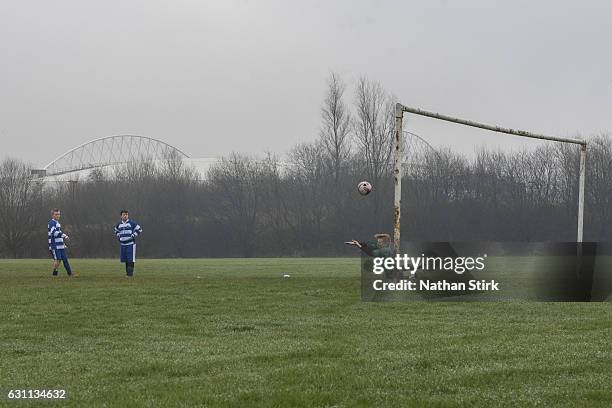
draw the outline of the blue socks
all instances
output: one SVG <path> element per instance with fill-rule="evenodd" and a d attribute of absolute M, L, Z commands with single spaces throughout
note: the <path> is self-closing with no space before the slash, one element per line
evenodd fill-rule
<path fill-rule="evenodd" d="M 68 261 L 68 259 L 63 259 L 63 264 L 69 276 L 72 275 L 72 271 L 70 265 Z"/>

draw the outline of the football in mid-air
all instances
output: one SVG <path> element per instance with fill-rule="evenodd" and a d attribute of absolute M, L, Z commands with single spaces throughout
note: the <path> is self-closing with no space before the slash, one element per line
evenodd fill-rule
<path fill-rule="evenodd" d="M 372 185 L 367 181 L 363 181 L 358 184 L 358 190 L 361 195 L 368 195 L 372 190 Z"/>

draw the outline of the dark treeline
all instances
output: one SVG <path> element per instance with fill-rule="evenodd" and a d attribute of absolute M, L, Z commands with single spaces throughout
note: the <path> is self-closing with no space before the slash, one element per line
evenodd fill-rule
<path fill-rule="evenodd" d="M 10 158 L 0 164 L 0 209 L 3 219 L 0 235 L 0 257 L 41 257 L 47 255 L 46 228 L 50 208 L 62 209 L 64 230 L 71 236 L 70 252 L 75 257 L 113 257 L 119 250 L 112 230 L 121 209 L 127 208 L 144 229 L 138 254 L 148 257 L 324 256 L 350 253 L 341 243 L 350 238 L 364 239 L 376 232 L 391 232 L 393 203 L 392 166 L 393 99 L 376 83 L 363 79 L 357 83 L 353 106 L 345 102 L 345 86 L 337 76 L 332 75 L 322 110 L 321 133 L 316 141 L 297 146 L 285 156 L 250 157 L 234 154 L 224 158 L 212 167 L 204 178 L 180 160 L 170 156 L 164 163 L 143 161 L 122 166 L 111 171 L 94 170 L 86 180 L 43 184 L 31 176 L 29 166 Z M 402 239 L 414 240 L 572 241 L 576 239 L 579 151 L 577 146 L 547 142 L 536 149 L 513 153 L 482 150 L 470 159 L 449 150 L 425 151 L 411 159 L 404 169 L 402 207 Z M 612 137 L 603 135 L 589 138 L 585 211 L 585 240 L 612 241 Z M 363 179 L 373 182 L 374 192 L 364 198 L 357 193 L 356 184 Z"/>

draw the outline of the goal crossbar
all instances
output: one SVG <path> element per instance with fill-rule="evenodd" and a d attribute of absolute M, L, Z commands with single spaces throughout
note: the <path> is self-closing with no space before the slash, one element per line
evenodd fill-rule
<path fill-rule="evenodd" d="M 580 145 L 579 191 L 577 237 L 577 242 L 583 242 L 583 228 L 584 196 L 587 142 L 581 139 L 567 138 L 543 135 L 525 131 L 501 127 L 458 118 L 402 105 L 401 103 L 397 103 L 395 113 L 395 141 L 394 164 L 394 183 L 395 187 L 394 196 L 394 242 L 397 253 L 399 254 L 401 234 L 400 236 L 401 213 L 401 185 L 403 133 L 403 115 L 405 112 L 440 120 L 456 123 L 468 126 L 511 135 L 529 138 L 575 144 Z"/>

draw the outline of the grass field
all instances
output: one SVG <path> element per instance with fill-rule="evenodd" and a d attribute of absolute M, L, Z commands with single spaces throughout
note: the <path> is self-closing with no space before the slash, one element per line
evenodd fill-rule
<path fill-rule="evenodd" d="M 65 389 L 69 398 L 61 404 L 78 407 L 101 406 L 274 406 L 278 407 L 433 406 L 612 406 L 612 310 L 610 304 L 498 302 L 479 303 L 431 302 L 364 303 L 360 301 L 359 259 L 139 260 L 134 281 L 124 279 L 121 265 L 115 260 L 73 260 L 73 267 L 83 273 L 79 279 L 51 279 L 48 260 L 0 261 L 0 406 L 27 406 L 33 402 L 7 400 L 9 389 Z"/>

